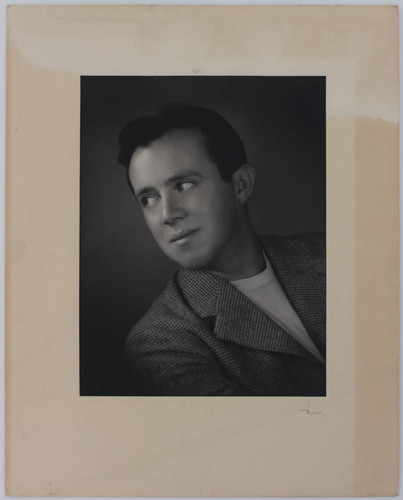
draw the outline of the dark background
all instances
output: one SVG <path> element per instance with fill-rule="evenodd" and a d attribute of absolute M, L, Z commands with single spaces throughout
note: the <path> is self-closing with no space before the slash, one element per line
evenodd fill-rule
<path fill-rule="evenodd" d="M 167 103 L 177 101 L 208 107 L 223 115 L 235 128 L 245 144 L 249 162 L 257 171 L 256 185 L 249 207 L 258 232 L 284 235 L 325 230 L 326 209 L 325 168 L 325 77 L 91 77 L 83 76 L 81 80 L 81 160 L 80 197 L 80 395 L 136 395 L 136 386 L 125 364 L 124 341 L 129 330 L 147 310 L 177 268 L 161 252 L 149 233 L 140 210 L 127 182 L 126 169 L 117 163 L 119 132 L 128 121 L 140 116 L 151 114 Z"/>

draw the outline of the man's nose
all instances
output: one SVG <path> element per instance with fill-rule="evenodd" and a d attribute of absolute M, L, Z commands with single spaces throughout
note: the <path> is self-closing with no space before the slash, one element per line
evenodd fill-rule
<path fill-rule="evenodd" d="M 172 226 L 179 220 L 183 219 L 185 216 L 185 211 L 184 209 L 174 195 L 168 195 L 163 198 L 162 218 L 164 224 Z"/>

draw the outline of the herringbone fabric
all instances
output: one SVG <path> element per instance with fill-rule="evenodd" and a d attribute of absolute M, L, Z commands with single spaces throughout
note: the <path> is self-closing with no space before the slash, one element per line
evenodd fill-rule
<path fill-rule="evenodd" d="M 244 295 L 226 280 L 205 272 L 180 269 L 148 312 L 129 334 L 126 345 L 129 362 L 137 383 L 146 395 L 243 396 L 324 396 L 326 391 L 325 367 L 276 323 L 267 316 Z M 280 283 L 312 339 L 324 357 L 326 348 L 326 277 L 325 240 L 323 235 L 313 234 L 290 237 L 268 236 L 261 237 L 262 246 Z"/>

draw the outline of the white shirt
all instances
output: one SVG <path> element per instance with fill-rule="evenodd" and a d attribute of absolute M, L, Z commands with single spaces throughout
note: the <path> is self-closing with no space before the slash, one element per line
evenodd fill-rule
<path fill-rule="evenodd" d="M 264 256 L 266 263 L 266 267 L 261 273 L 249 278 L 233 281 L 230 283 L 245 295 L 266 314 L 277 323 L 314 356 L 323 363 L 325 363 L 324 359 L 315 345 L 312 341 L 293 307 L 284 292 L 273 271 L 268 259 Z"/>

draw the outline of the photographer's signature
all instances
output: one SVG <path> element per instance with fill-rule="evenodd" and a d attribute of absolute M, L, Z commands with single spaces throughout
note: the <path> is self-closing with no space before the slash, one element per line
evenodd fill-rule
<path fill-rule="evenodd" d="M 322 411 L 318 410 L 311 410 L 310 407 L 310 403 L 309 403 L 307 408 L 299 409 L 300 414 L 301 413 L 305 413 L 308 415 L 325 415 Z"/>

